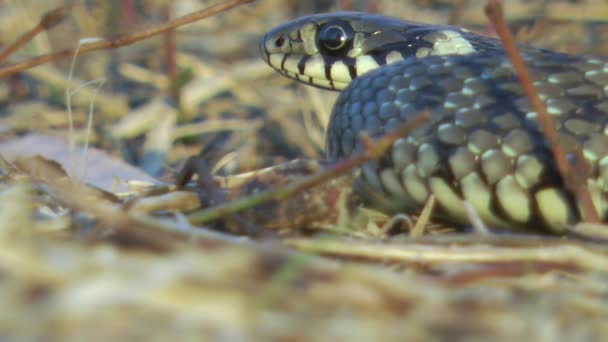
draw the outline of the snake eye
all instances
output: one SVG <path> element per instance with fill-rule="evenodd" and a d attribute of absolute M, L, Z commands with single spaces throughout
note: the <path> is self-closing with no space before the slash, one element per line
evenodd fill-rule
<path fill-rule="evenodd" d="M 331 24 L 323 25 L 318 32 L 317 38 L 319 47 L 323 48 L 329 52 L 336 53 L 344 50 L 350 48 L 354 36 L 354 32 L 351 26 L 345 23 L 336 24 Z"/>

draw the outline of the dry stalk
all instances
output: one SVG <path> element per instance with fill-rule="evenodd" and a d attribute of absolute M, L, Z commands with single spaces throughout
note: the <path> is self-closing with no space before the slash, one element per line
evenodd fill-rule
<path fill-rule="evenodd" d="M 602 246 L 569 240 L 562 240 L 546 237 L 534 239 L 529 236 L 497 236 L 493 238 L 477 238 L 467 235 L 465 243 L 457 236 L 436 236 L 438 242 L 424 238 L 411 240 L 397 244 L 362 241 L 354 241 L 350 239 L 330 239 L 318 240 L 298 238 L 284 240 L 284 245 L 304 252 L 360 260 L 366 260 L 374 262 L 394 262 L 423 264 L 436 266 L 443 265 L 463 264 L 488 265 L 534 265 L 538 267 L 544 265 L 553 265 L 574 270 L 591 270 L 603 272 L 608 272 L 608 250 Z"/>

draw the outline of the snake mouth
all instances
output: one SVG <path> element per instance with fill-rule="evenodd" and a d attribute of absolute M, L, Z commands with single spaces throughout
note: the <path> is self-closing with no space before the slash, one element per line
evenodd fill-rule
<path fill-rule="evenodd" d="M 355 77 L 343 61 L 328 61 L 319 54 L 313 56 L 285 53 L 269 53 L 263 49 L 263 55 L 266 62 L 274 69 L 286 77 L 324 89 L 333 90 L 340 90 L 345 88 L 351 81 Z"/>
<path fill-rule="evenodd" d="M 280 73 L 284 76 L 298 81 L 303 82 L 316 87 L 329 90 L 339 90 L 345 88 L 348 84 L 348 82 L 338 82 L 325 79 L 321 78 L 317 78 L 296 72 L 288 70 L 284 70 L 277 68 L 273 67 Z"/>

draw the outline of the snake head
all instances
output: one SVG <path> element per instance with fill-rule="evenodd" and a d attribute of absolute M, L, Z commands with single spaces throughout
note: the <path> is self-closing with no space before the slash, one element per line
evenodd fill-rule
<path fill-rule="evenodd" d="M 352 12 L 338 12 L 327 14 L 320 14 L 303 17 L 284 24 L 267 33 L 262 39 L 260 45 L 261 55 L 268 64 L 287 77 L 325 89 L 338 90 L 345 88 L 352 79 L 384 65 L 410 58 L 418 58 L 431 55 L 462 54 L 474 52 L 476 47 L 466 37 L 467 31 L 455 27 L 420 24 L 373 14 Z"/>

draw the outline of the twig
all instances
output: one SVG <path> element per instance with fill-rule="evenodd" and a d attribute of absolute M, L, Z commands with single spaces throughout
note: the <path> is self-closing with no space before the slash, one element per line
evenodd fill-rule
<path fill-rule="evenodd" d="M 540 265 L 538 264 L 568 265 L 572 268 L 584 270 L 608 271 L 608 250 L 604 247 L 586 243 L 576 242 L 572 240 L 561 240 L 545 237 L 539 237 L 535 240 L 530 236 L 496 236 L 490 239 L 486 238 L 475 238 L 470 235 L 452 236 L 437 236 L 441 242 L 435 243 L 431 240 L 425 238 L 402 241 L 398 244 L 357 241 L 341 239 L 333 239 L 315 240 L 299 238 L 284 240 L 283 244 L 303 252 L 360 260 L 425 264 L 436 266 L 443 264 L 525 264 Z M 463 236 L 466 240 L 462 243 Z"/>
<path fill-rule="evenodd" d="M 235 7 L 255 1 L 256 0 L 228 0 L 228 1 L 211 6 L 199 11 L 183 16 L 172 21 L 151 29 L 128 35 L 112 40 L 105 40 L 84 44 L 80 46 L 79 53 L 81 55 L 95 51 L 107 49 L 113 49 L 129 45 L 140 40 L 146 39 L 152 36 L 157 35 L 176 28 L 193 22 L 225 11 Z M 0 78 L 6 77 L 23 70 L 39 65 L 71 56 L 75 53 L 75 49 L 66 49 L 61 51 L 33 58 L 29 60 L 13 64 L 0 69 Z"/>
<path fill-rule="evenodd" d="M 0 52 L 0 62 L 8 58 L 12 54 L 28 42 L 32 40 L 35 36 L 44 31 L 52 28 L 64 20 L 67 15 L 68 9 L 69 11 L 69 6 L 63 6 L 48 12 L 46 15 L 44 15 L 36 27 L 22 35 L 19 39 L 12 44 L 7 47 L 4 51 Z"/>
<path fill-rule="evenodd" d="M 164 47 L 166 55 L 166 69 L 168 77 L 170 81 L 170 86 L 169 88 L 170 94 L 175 103 L 179 103 L 180 83 L 179 85 L 178 71 L 176 61 L 176 53 L 175 30 L 171 29 L 164 33 Z M 166 19 L 170 21 L 171 15 L 171 7 L 167 4 L 164 9 Z"/>
<path fill-rule="evenodd" d="M 573 226 L 568 228 L 568 232 L 582 238 L 591 239 L 595 241 L 608 241 L 608 225 L 601 223 L 579 222 Z"/>
<path fill-rule="evenodd" d="M 198 174 L 197 185 L 199 189 L 205 189 L 204 193 L 199 194 L 200 203 L 207 204 L 225 203 L 227 200 L 225 195 L 214 181 L 211 172 L 212 168 L 208 161 L 209 156 L 203 153 L 201 155 L 190 158 L 181 170 L 176 177 L 176 187 L 181 188 L 191 179 L 194 174 Z M 238 225 L 238 232 L 251 236 L 262 237 L 270 237 L 274 236 L 274 232 L 246 220 L 236 214 L 232 213 L 225 216 L 227 220 L 226 224 L 230 226 Z"/>
<path fill-rule="evenodd" d="M 126 25 L 130 27 L 135 26 L 139 24 L 139 20 L 135 7 L 133 0 L 122 0 L 120 6 L 121 4 L 121 11 L 123 15 L 123 21 Z"/>
<path fill-rule="evenodd" d="M 486 14 L 494 26 L 503 43 L 506 52 L 512 63 L 519 78 L 523 89 L 537 115 L 538 121 L 541 126 L 545 138 L 552 151 L 553 157 L 556 162 L 558 170 L 564 181 L 566 188 L 574 194 L 579 202 L 584 219 L 589 222 L 598 222 L 599 218 L 596 210 L 593 204 L 590 193 L 584 183 L 585 175 L 583 163 L 584 159 L 581 155 L 577 155 L 576 162 L 574 166 L 570 164 L 564 151 L 559 141 L 559 136 L 553 118 L 548 114 L 544 105 L 540 99 L 532 81 L 529 71 L 516 46 L 515 41 L 504 19 L 502 3 L 500 0 L 489 0 L 486 5 L 485 10 Z"/>
<path fill-rule="evenodd" d="M 226 215 L 242 211 L 267 202 L 284 200 L 292 197 L 301 191 L 308 189 L 343 175 L 355 168 L 371 160 L 381 157 L 396 140 L 417 128 L 430 118 L 430 113 L 425 111 L 414 118 L 406 122 L 397 129 L 386 134 L 376 141 L 368 141 L 364 144 L 365 148 L 363 153 L 341 162 L 337 163 L 323 171 L 308 177 L 300 181 L 294 182 L 283 187 L 266 191 L 214 207 L 192 213 L 187 217 L 192 224 L 205 224 Z"/>

